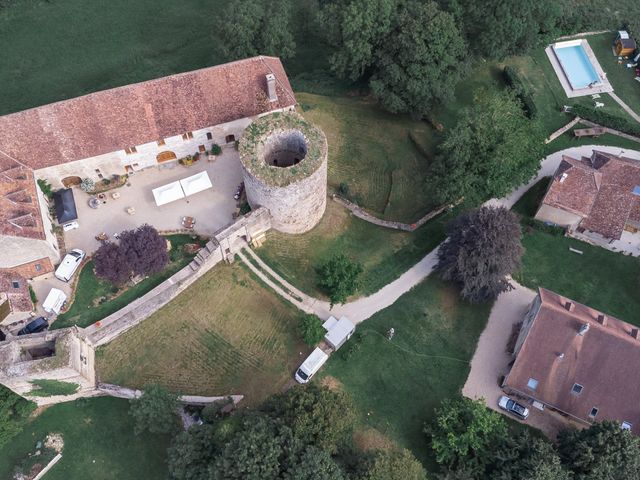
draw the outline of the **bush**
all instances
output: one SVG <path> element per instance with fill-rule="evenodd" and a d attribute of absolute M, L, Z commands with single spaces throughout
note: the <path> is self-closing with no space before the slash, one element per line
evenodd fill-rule
<path fill-rule="evenodd" d="M 559 226 L 545 223 L 534 219 L 529 217 L 521 217 L 521 222 L 522 224 L 548 234 L 555 236 L 564 236 L 565 232 L 564 228 Z"/>
<path fill-rule="evenodd" d="M 335 255 L 318 269 L 320 279 L 319 286 L 328 293 L 330 300 L 332 306 L 339 303 L 341 304 L 345 303 L 348 297 L 356 292 L 358 285 L 358 278 L 363 270 L 362 264 L 350 261 L 344 254 Z"/>
<path fill-rule="evenodd" d="M 52 199 L 53 192 L 52 187 L 46 180 L 42 179 L 37 179 L 37 183 L 43 193 L 48 199 Z"/>
<path fill-rule="evenodd" d="M 129 413 L 135 420 L 134 431 L 137 436 L 147 430 L 151 433 L 168 433 L 173 431 L 177 425 L 178 396 L 169 392 L 161 386 L 155 385 L 146 387 L 141 397 L 136 399 L 132 399 Z"/>
<path fill-rule="evenodd" d="M 37 300 L 37 296 L 34 290 L 30 284 L 29 286 L 29 290 L 30 298 L 33 304 L 36 304 L 38 299 Z"/>
<path fill-rule="evenodd" d="M 326 332 L 322 325 L 322 320 L 316 316 L 311 314 L 306 314 L 301 317 L 299 321 L 299 331 L 303 339 L 304 343 L 312 347 L 322 340 Z"/>
<path fill-rule="evenodd" d="M 343 196 L 346 197 L 348 196 L 349 192 L 349 187 L 347 183 L 345 182 L 341 182 L 339 185 L 338 189 L 338 193 Z"/>
<path fill-rule="evenodd" d="M 95 187 L 95 184 L 93 180 L 89 178 L 86 178 L 81 181 L 80 187 L 83 191 L 88 193 L 93 191 Z"/>
<path fill-rule="evenodd" d="M 522 81 L 516 69 L 510 66 L 505 66 L 503 73 L 504 79 L 506 83 L 514 92 L 517 98 L 521 101 L 524 111 L 528 118 L 532 119 L 537 116 L 537 108 L 533 99 L 533 97 L 529 89 Z"/>
<path fill-rule="evenodd" d="M 219 155 L 222 153 L 222 149 L 219 145 L 214 143 L 211 147 L 210 154 L 213 155 Z"/>
<path fill-rule="evenodd" d="M 640 135 L 640 124 L 636 123 L 629 119 L 605 112 L 594 107 L 581 105 L 574 105 L 571 110 L 572 114 L 601 125 L 607 127 L 632 135 Z"/>

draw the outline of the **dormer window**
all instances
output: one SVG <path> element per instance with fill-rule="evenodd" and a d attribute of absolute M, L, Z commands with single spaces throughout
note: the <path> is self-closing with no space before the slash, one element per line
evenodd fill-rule
<path fill-rule="evenodd" d="M 159 146 L 163 146 L 165 145 L 165 141 L 162 139 L 161 139 L 157 141 L 157 145 Z"/>
<path fill-rule="evenodd" d="M 207 134 L 206 135 L 208 140 L 212 140 L 212 134 L 211 132 L 207 132 Z"/>

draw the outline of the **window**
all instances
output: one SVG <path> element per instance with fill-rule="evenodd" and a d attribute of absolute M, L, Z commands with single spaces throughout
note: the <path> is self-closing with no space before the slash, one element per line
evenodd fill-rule
<path fill-rule="evenodd" d="M 621 425 L 621 428 L 624 430 L 631 430 L 632 428 L 632 424 L 626 421 L 623 421 Z"/>
<path fill-rule="evenodd" d="M 235 136 L 233 135 L 227 135 L 225 138 L 225 142 L 227 143 L 231 143 L 235 142 Z"/>
<path fill-rule="evenodd" d="M 100 169 L 95 169 L 95 173 L 100 174 L 100 172 L 101 174 Z"/>
<path fill-rule="evenodd" d="M 136 147 L 128 147 L 124 149 L 126 154 L 130 154 L 137 153 L 137 151 Z"/>
<path fill-rule="evenodd" d="M 204 145 L 199 145 L 199 152 L 202 153 L 206 152 L 206 149 Z"/>
<path fill-rule="evenodd" d="M 207 138 L 208 140 L 212 140 L 212 134 L 211 132 L 207 132 Z"/>
<path fill-rule="evenodd" d="M 41 264 L 35 264 L 35 270 L 38 272 L 42 270 L 42 268 Z"/>
<path fill-rule="evenodd" d="M 572 388 L 571 392 L 576 395 L 579 395 L 582 391 L 583 390 L 583 386 L 579 384 L 575 383 Z"/>
<path fill-rule="evenodd" d="M 157 141 L 157 145 L 159 146 L 163 146 L 165 145 L 165 141 L 162 139 L 161 139 Z"/>
<path fill-rule="evenodd" d="M 594 418 L 596 417 L 598 413 L 598 409 L 597 407 L 593 407 L 590 412 L 589 415 L 590 418 Z"/>
<path fill-rule="evenodd" d="M 20 285 L 18 281 L 12 281 L 12 284 L 13 288 L 20 288 Z"/>
<path fill-rule="evenodd" d="M 535 391 L 538 385 L 538 381 L 537 380 L 533 378 L 529 378 L 527 385 L 527 387 Z"/>
<path fill-rule="evenodd" d="M 192 132 L 188 132 L 182 135 L 183 140 L 193 139 L 193 134 Z"/>
<path fill-rule="evenodd" d="M 133 167 L 137 168 L 138 166 L 139 168 L 139 164 L 137 163 L 133 163 Z"/>

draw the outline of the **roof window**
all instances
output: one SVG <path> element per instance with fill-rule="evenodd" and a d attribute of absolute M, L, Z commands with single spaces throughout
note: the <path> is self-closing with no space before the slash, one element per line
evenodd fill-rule
<path fill-rule="evenodd" d="M 572 388 L 571 391 L 573 394 L 578 395 L 582 393 L 583 387 L 581 384 L 575 383 Z"/>
<path fill-rule="evenodd" d="M 539 381 L 533 378 L 529 378 L 527 385 L 527 387 L 533 390 L 537 390 L 535 389 L 537 388 Z"/>
<path fill-rule="evenodd" d="M 593 407 L 590 412 L 589 415 L 590 418 L 594 418 L 596 417 L 598 413 L 598 409 L 597 407 Z"/>

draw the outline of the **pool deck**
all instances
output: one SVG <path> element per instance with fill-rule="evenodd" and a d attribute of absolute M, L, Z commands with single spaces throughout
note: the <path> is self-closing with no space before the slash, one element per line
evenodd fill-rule
<path fill-rule="evenodd" d="M 602 68 L 594 53 L 586 39 L 580 39 L 586 54 L 598 75 L 603 80 L 600 85 L 578 89 L 573 89 L 553 49 L 554 44 L 548 46 L 545 51 L 556 74 L 568 98 L 572 98 L 589 95 L 613 92 L 613 88 L 607 78 L 607 75 Z"/>

